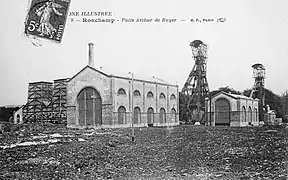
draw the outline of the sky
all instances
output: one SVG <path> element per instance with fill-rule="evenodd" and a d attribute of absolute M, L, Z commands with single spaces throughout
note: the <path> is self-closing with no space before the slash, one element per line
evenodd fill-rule
<path fill-rule="evenodd" d="M 261 63 L 266 67 L 265 87 L 279 95 L 288 89 L 287 73 L 288 69 L 288 25 L 287 0 L 279 0 L 275 1 L 267 0 L 205 0 L 201 1 L 191 0 L 104 0 L 71 0 L 69 12 L 108 11 L 113 13 L 112 17 L 121 20 L 114 23 L 96 23 L 70 22 L 72 17 L 68 16 L 61 44 L 47 41 L 39 40 L 40 46 L 33 45 L 33 40 L 24 35 L 24 23 L 29 7 L 29 0 L 22 0 L 18 2 L 0 0 L 1 25 L 0 32 L 0 105 L 18 105 L 27 103 L 28 83 L 38 81 L 52 81 L 56 79 L 71 77 L 88 64 L 88 42 L 94 42 L 94 64 L 96 69 L 101 69 L 109 74 L 124 76 L 129 76 L 128 72 L 133 72 L 136 78 L 149 79 L 154 76 L 173 84 L 178 84 L 180 91 L 194 65 L 192 53 L 189 43 L 195 40 L 201 40 L 208 46 L 207 77 L 210 91 L 224 86 L 228 86 L 239 91 L 253 87 L 252 64 Z M 175 23 L 135 23 L 121 22 L 122 18 L 172 18 L 177 19 Z M 191 18 L 208 19 L 226 18 L 224 23 L 213 22 L 197 23 L 189 22 Z"/>

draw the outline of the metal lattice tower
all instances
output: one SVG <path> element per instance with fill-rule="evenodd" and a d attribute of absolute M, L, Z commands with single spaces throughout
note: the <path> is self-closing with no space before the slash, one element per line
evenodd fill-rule
<path fill-rule="evenodd" d="M 253 92 L 251 94 L 255 93 L 257 98 L 260 100 L 261 106 L 264 106 L 265 100 L 264 82 L 264 81 L 266 77 L 265 72 L 265 67 L 261 64 L 255 64 L 252 66 L 253 70 L 253 78 L 255 79 L 253 88 Z"/>
<path fill-rule="evenodd" d="M 198 120 L 199 122 L 201 119 L 200 114 L 200 110 L 205 110 L 205 104 L 204 102 L 209 90 L 206 73 L 207 75 L 207 70 L 206 66 L 207 62 L 207 50 L 208 48 L 206 44 L 199 40 L 194 40 L 194 41 L 190 43 L 190 44 L 192 51 L 193 58 L 195 62 L 194 66 L 187 79 L 182 90 L 183 93 L 188 96 L 187 108 L 191 114 L 193 110 L 197 108 Z"/>

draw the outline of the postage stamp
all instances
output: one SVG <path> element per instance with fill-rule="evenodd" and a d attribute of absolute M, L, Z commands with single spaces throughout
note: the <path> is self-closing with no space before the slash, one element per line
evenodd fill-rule
<path fill-rule="evenodd" d="M 69 7 L 70 3 L 70 0 L 31 0 L 30 6 L 27 17 L 25 23 L 25 34 L 28 35 L 54 41 L 61 43 L 63 35 Z"/>

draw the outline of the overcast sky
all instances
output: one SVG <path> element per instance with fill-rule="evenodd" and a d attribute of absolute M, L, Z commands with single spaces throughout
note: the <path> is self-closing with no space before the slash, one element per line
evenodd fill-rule
<path fill-rule="evenodd" d="M 177 18 L 177 23 L 125 23 L 117 22 L 112 24 L 108 23 L 94 23 L 70 22 L 68 17 L 62 42 L 61 44 L 45 42 L 41 42 L 43 46 L 37 47 L 32 44 L 30 39 L 23 35 L 25 19 L 28 7 L 28 0 L 14 1 L 0 0 L 1 25 L 0 32 L 1 39 L 0 44 L 0 93 L 0 105 L 25 104 L 27 100 L 28 83 L 36 81 L 52 81 L 61 78 L 71 77 L 88 64 L 88 42 L 94 42 L 95 68 L 102 66 L 103 70 L 116 75 L 129 76 L 128 71 L 134 72 L 136 77 L 150 79 L 155 76 L 173 84 L 177 81 L 181 90 L 194 64 L 189 43 L 197 39 L 201 40 L 209 46 L 208 55 L 207 74 L 210 91 L 223 86 L 229 86 L 237 90 L 242 91 L 253 86 L 252 71 L 251 66 L 256 63 L 262 63 L 266 68 L 267 77 L 265 81 L 265 87 L 279 94 L 288 89 L 288 80 L 286 80 L 288 68 L 288 15 L 287 11 L 288 1 L 284 0 L 273 1 L 269 0 L 209 0 L 204 1 L 184 0 L 179 1 L 165 0 L 98 0 L 72 0 L 69 11 L 111 11 L 115 19 L 128 18 Z M 226 23 L 190 23 L 189 18 L 221 18 L 226 18 Z M 182 19 L 187 21 L 181 23 Z"/>

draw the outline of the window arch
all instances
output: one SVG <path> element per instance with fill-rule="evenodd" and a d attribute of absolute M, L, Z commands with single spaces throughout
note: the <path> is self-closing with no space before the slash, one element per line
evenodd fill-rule
<path fill-rule="evenodd" d="M 120 95 L 126 95 L 126 91 L 122 88 L 119 89 L 117 94 Z"/>
<path fill-rule="evenodd" d="M 246 122 L 246 109 L 244 105 L 242 108 L 242 121 Z"/>
<path fill-rule="evenodd" d="M 258 108 L 254 107 L 255 113 L 255 121 L 254 119 L 255 122 L 259 121 L 258 118 L 258 114 L 257 109 Z"/>
<path fill-rule="evenodd" d="M 171 111 L 171 120 L 172 122 L 176 122 L 176 112 L 175 108 L 172 108 Z"/>
<path fill-rule="evenodd" d="M 149 124 L 153 124 L 154 120 L 154 111 L 152 107 L 149 107 L 147 111 L 147 122 L 149 127 Z"/>
<path fill-rule="evenodd" d="M 253 118 L 252 114 L 252 110 L 251 106 L 249 106 L 248 111 L 248 122 L 252 122 L 252 118 Z"/>
<path fill-rule="evenodd" d="M 17 124 L 21 123 L 20 122 L 20 116 L 21 115 L 17 114 Z"/>
<path fill-rule="evenodd" d="M 164 93 L 160 93 L 159 98 L 162 99 L 166 99 L 166 98 Z"/>
<path fill-rule="evenodd" d="M 134 96 L 136 97 L 140 97 L 141 95 L 139 91 L 137 90 L 136 89 L 133 93 Z"/>
<path fill-rule="evenodd" d="M 172 100 L 176 99 L 176 97 L 173 93 L 170 97 L 170 100 Z"/>
<path fill-rule="evenodd" d="M 166 123 L 166 112 L 164 108 L 161 108 L 160 111 L 160 123 Z"/>
<path fill-rule="evenodd" d="M 228 99 L 221 97 L 215 101 L 215 126 L 219 125 L 230 126 L 231 119 L 230 116 L 231 109 L 230 107 L 230 103 Z"/>
<path fill-rule="evenodd" d="M 141 120 L 141 111 L 139 107 L 135 107 L 134 109 L 133 118 L 133 124 L 139 124 Z"/>
<path fill-rule="evenodd" d="M 147 98 L 153 98 L 154 96 L 152 92 L 150 90 L 147 94 Z"/>
<path fill-rule="evenodd" d="M 124 106 L 120 106 L 118 109 L 118 124 L 125 124 L 126 116 L 126 110 Z"/>
<path fill-rule="evenodd" d="M 100 126 L 102 123 L 102 102 L 101 97 L 99 93 L 95 88 L 91 87 L 86 87 L 80 91 L 77 97 L 78 122 L 79 127 L 80 126 Z"/>

